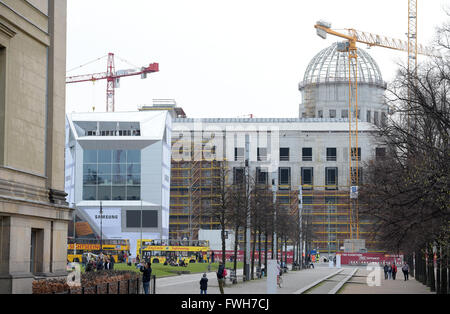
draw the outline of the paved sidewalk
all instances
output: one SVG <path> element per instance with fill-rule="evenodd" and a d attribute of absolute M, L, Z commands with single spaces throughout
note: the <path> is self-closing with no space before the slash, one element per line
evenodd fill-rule
<path fill-rule="evenodd" d="M 339 293 L 342 294 L 434 294 L 429 288 L 417 281 L 412 277 L 410 276 L 408 281 L 405 281 L 402 271 L 398 272 L 396 280 L 384 280 L 384 272 L 382 272 L 381 285 L 379 286 L 367 286 L 366 277 L 369 273 L 365 268 L 360 267 L 355 275 L 359 277 L 351 278 L 350 283 L 345 284 Z"/>
<path fill-rule="evenodd" d="M 292 294 L 318 280 L 338 270 L 334 268 L 316 266 L 316 268 L 299 271 L 289 271 L 283 275 L 283 288 L 277 288 L 277 294 Z M 200 289 L 199 282 L 202 274 L 186 275 L 157 279 L 156 290 L 156 294 L 200 294 Z M 239 284 L 233 284 L 227 279 L 224 290 L 225 294 L 266 294 L 266 278 L 245 282 L 239 281 Z M 207 273 L 208 281 L 208 294 L 220 294 L 215 272 Z M 241 269 L 238 274 L 243 273 Z"/>

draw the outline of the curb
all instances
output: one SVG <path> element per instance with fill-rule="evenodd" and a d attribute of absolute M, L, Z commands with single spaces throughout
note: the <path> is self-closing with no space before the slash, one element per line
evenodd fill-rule
<path fill-rule="evenodd" d="M 336 294 L 340 289 L 348 280 L 352 278 L 354 274 L 358 271 L 358 269 L 354 269 L 353 272 L 346 277 L 340 282 L 339 282 L 337 286 L 327 293 L 330 294 Z"/>
<path fill-rule="evenodd" d="M 345 269 L 341 269 L 323 278 L 318 280 L 307 286 L 301 289 L 294 292 L 292 293 L 295 294 L 301 294 L 313 287 L 333 276 L 334 276 L 343 271 Z"/>

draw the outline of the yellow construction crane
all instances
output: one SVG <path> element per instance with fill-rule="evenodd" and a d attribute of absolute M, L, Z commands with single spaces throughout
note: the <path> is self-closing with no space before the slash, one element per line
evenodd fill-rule
<path fill-rule="evenodd" d="M 351 206 L 350 221 L 350 232 L 352 240 L 356 234 L 356 239 L 359 239 L 358 197 L 359 173 L 358 158 L 359 160 L 358 143 L 358 77 L 358 56 L 356 43 L 361 43 L 366 44 L 371 47 L 375 46 L 408 52 L 409 56 L 409 64 L 413 61 L 417 63 L 417 54 L 421 54 L 429 56 L 439 56 L 438 52 L 430 48 L 418 44 L 416 39 L 417 31 L 413 30 L 418 28 L 415 19 L 417 16 L 417 6 L 409 5 L 409 11 L 410 17 L 408 42 L 366 32 L 358 31 L 354 29 L 346 29 L 347 33 L 342 33 L 335 30 L 331 29 L 331 24 L 323 21 L 317 22 L 315 26 L 317 30 L 317 35 L 326 40 L 328 34 L 346 39 L 346 41 L 338 44 L 337 49 L 341 52 L 347 52 L 349 60 L 349 165 L 349 179 Z M 417 0 L 408 0 L 410 2 L 416 4 Z"/>

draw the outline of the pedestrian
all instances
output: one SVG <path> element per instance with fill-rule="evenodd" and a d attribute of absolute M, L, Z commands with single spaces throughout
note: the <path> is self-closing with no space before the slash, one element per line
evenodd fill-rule
<path fill-rule="evenodd" d="M 388 278 L 388 273 L 389 267 L 385 261 L 384 269 L 383 267 L 384 270 L 385 280 L 389 279 Z"/>
<path fill-rule="evenodd" d="M 392 279 L 394 280 L 396 279 L 397 267 L 395 264 L 396 263 L 393 263 L 392 270 Z"/>
<path fill-rule="evenodd" d="M 103 259 L 99 257 L 97 261 L 96 270 L 99 271 L 103 270 L 104 268 Z"/>
<path fill-rule="evenodd" d="M 204 272 L 203 276 L 200 281 L 200 294 L 205 294 L 206 296 L 207 292 L 208 280 L 206 272 L 205 274 Z"/>
<path fill-rule="evenodd" d="M 392 279 L 392 266 L 390 263 L 388 266 L 388 279 Z"/>
<path fill-rule="evenodd" d="M 89 272 L 93 271 L 95 267 L 94 266 L 94 262 L 95 261 L 91 260 L 87 263 L 85 271 L 88 272 Z"/>
<path fill-rule="evenodd" d="M 113 270 L 114 268 L 115 260 L 113 256 L 114 255 L 110 255 L 109 259 L 110 263 L 110 267 L 109 269 Z"/>
<path fill-rule="evenodd" d="M 224 294 L 224 288 L 223 290 L 224 282 L 224 271 L 225 267 L 222 261 L 219 261 L 219 267 L 217 273 L 216 273 L 218 281 L 220 293 L 223 294 Z"/>
<path fill-rule="evenodd" d="M 143 274 L 143 278 L 142 279 L 144 291 L 145 294 L 149 294 L 149 290 L 151 275 L 152 271 L 151 264 L 150 262 L 147 262 L 144 267 L 141 266 L 140 270 Z"/>
<path fill-rule="evenodd" d="M 214 263 L 215 261 L 215 255 L 214 250 L 211 254 L 211 262 Z"/>
<path fill-rule="evenodd" d="M 409 265 L 405 262 L 402 268 L 402 271 L 404 275 L 405 281 L 409 280 Z"/>

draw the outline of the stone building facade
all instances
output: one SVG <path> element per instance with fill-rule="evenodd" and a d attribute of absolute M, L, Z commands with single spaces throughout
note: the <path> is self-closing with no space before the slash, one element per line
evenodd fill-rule
<path fill-rule="evenodd" d="M 36 278 L 65 276 L 66 272 L 67 250 L 67 226 L 72 217 L 71 209 L 67 205 L 64 189 L 65 92 L 66 48 L 66 16 L 67 4 L 65 0 L 0 0 L 0 293 L 31 293 L 32 283 Z"/>

